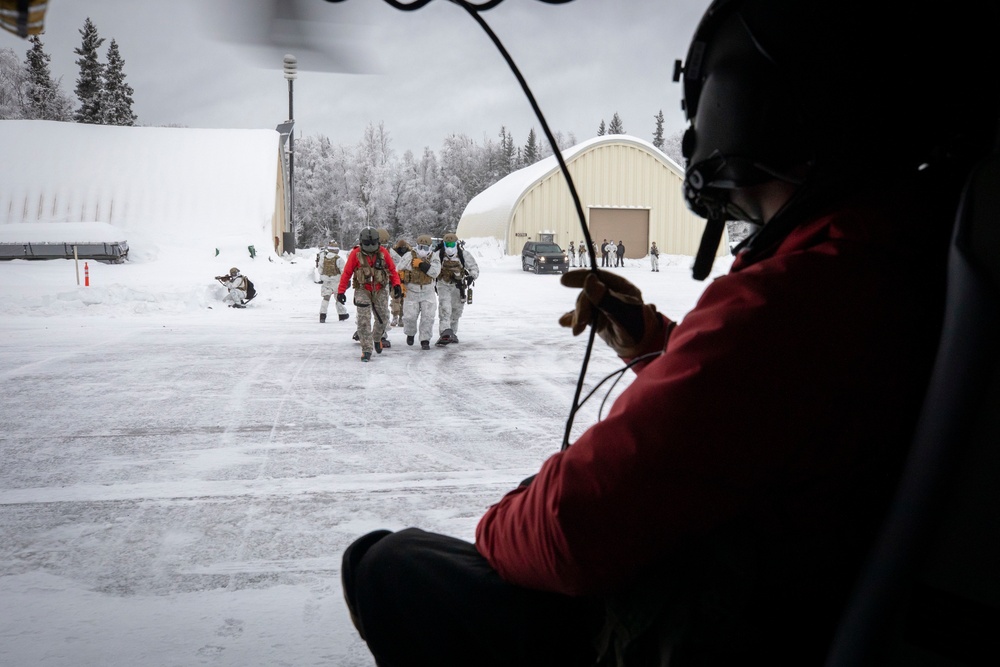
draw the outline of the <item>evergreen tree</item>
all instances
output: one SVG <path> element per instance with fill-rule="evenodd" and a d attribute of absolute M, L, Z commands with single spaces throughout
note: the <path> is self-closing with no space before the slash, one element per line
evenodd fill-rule
<path fill-rule="evenodd" d="M 26 106 L 24 117 L 32 119 L 65 121 L 71 118 L 71 102 L 61 91 L 57 82 L 53 81 L 49 67 L 50 56 L 46 53 L 39 37 L 36 35 L 29 38 L 31 44 L 25 63 L 28 75 L 26 89 Z"/>
<path fill-rule="evenodd" d="M 625 134 L 623 124 L 617 112 L 615 112 L 611 121 L 608 127 L 607 134 Z"/>
<path fill-rule="evenodd" d="M 656 122 L 652 142 L 654 146 L 662 151 L 664 150 L 664 118 L 662 108 L 655 117 Z"/>
<path fill-rule="evenodd" d="M 606 130 L 605 121 L 602 119 L 599 126 L 597 134 L 597 136 L 603 136 L 606 134 Z"/>
<path fill-rule="evenodd" d="M 518 152 L 511 134 L 502 126 L 500 134 L 500 162 L 501 168 L 498 177 L 501 178 L 514 171 L 520 167 Z"/>
<path fill-rule="evenodd" d="M 121 56 L 116 41 L 112 38 L 107 53 L 107 62 L 104 69 L 103 84 L 103 121 L 105 125 L 134 126 L 137 118 L 132 109 L 133 99 L 132 100 L 133 88 L 125 82 L 124 61 Z"/>
<path fill-rule="evenodd" d="M 75 61 L 79 68 L 79 75 L 77 79 L 75 91 L 80 105 L 74 113 L 74 120 L 83 123 L 99 124 L 103 122 L 104 116 L 102 107 L 103 99 L 103 83 L 104 65 L 98 61 L 98 50 L 104 42 L 103 38 L 99 37 L 96 27 L 89 17 L 85 21 L 84 27 L 79 31 L 82 37 L 81 46 L 73 51 L 80 57 Z"/>
<path fill-rule="evenodd" d="M 527 166 L 533 164 L 539 160 L 539 148 L 537 139 L 533 126 L 529 131 L 528 137 L 522 154 L 523 158 L 524 166 Z"/>

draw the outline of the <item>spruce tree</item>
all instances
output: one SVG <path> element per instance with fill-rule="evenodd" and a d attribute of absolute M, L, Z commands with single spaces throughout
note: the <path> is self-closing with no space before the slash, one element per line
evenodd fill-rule
<path fill-rule="evenodd" d="M 602 119 L 599 126 L 597 134 L 597 136 L 604 136 L 607 132 L 606 130 L 605 121 Z"/>
<path fill-rule="evenodd" d="M 622 121 L 617 112 L 615 112 L 613 116 L 607 131 L 608 134 L 625 134 L 625 132 Z"/>
<path fill-rule="evenodd" d="M 71 117 L 71 103 L 61 91 L 57 82 L 53 81 L 49 67 L 51 57 L 46 53 L 39 37 L 35 35 L 29 38 L 31 45 L 26 57 L 25 64 L 28 74 L 26 90 L 27 94 L 25 117 L 33 119 L 66 121 Z"/>
<path fill-rule="evenodd" d="M 133 98 L 132 100 L 133 88 L 125 82 L 124 61 L 121 56 L 116 41 L 112 39 L 109 46 L 103 80 L 103 122 L 108 125 L 133 126 L 137 117 L 132 110 Z"/>
<path fill-rule="evenodd" d="M 652 142 L 655 147 L 662 151 L 664 150 L 664 118 L 662 108 L 655 117 L 656 123 Z"/>
<path fill-rule="evenodd" d="M 98 50 L 105 40 L 98 35 L 97 29 L 89 17 L 85 21 L 84 27 L 79 31 L 82 37 L 81 46 L 73 51 L 80 57 L 76 62 L 79 68 L 79 77 L 77 78 L 75 91 L 80 105 L 74 113 L 74 120 L 83 123 L 99 124 L 103 122 L 104 116 L 102 109 L 103 97 L 103 74 L 104 66 L 98 61 Z"/>
<path fill-rule="evenodd" d="M 534 129 L 531 127 L 523 152 L 523 162 L 525 166 L 533 164 L 539 160 L 539 149 L 536 135 Z"/>

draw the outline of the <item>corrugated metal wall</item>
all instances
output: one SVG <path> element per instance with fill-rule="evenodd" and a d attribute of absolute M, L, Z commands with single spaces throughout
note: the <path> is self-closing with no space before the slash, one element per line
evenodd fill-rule
<path fill-rule="evenodd" d="M 594 146 L 572 159 L 567 165 L 574 181 L 589 224 L 589 207 L 649 209 L 649 240 L 656 241 L 662 252 L 669 254 L 696 255 L 705 221 L 691 213 L 684 200 L 681 187 L 683 176 L 660 157 L 641 145 L 624 141 Z M 506 241 L 509 253 L 518 254 L 526 240 L 536 240 L 540 231 L 553 231 L 556 242 L 564 248 L 572 241 L 578 242 L 581 236 L 577 213 L 561 170 L 556 170 L 527 191 L 516 206 Z M 717 254 L 722 255 L 728 253 L 728 239 L 724 237 Z"/>

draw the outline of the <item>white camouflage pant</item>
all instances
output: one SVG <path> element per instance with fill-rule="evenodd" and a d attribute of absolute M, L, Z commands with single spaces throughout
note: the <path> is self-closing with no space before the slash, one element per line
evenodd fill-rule
<path fill-rule="evenodd" d="M 331 296 L 335 295 L 339 286 L 339 277 L 331 276 L 322 276 L 321 294 L 322 300 L 319 313 L 324 314 L 328 312 Z M 347 309 L 345 305 L 335 300 L 334 301 L 336 312 L 340 315 L 347 314 Z"/>
<path fill-rule="evenodd" d="M 454 284 L 437 282 L 438 298 L 439 322 L 439 334 L 449 329 L 457 336 L 458 330 L 458 324 L 464 310 L 465 300 L 461 298 L 458 287 Z"/>
<path fill-rule="evenodd" d="M 416 336 L 419 332 L 418 341 L 429 341 L 432 335 L 435 312 L 437 305 L 437 297 L 434 282 L 424 285 L 413 283 L 407 283 L 406 297 L 403 301 L 403 319 L 404 333 L 408 336 Z"/>

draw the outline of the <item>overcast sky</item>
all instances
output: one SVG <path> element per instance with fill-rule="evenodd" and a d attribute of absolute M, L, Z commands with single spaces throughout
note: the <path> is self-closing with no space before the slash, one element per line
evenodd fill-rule
<path fill-rule="evenodd" d="M 88 15 L 106 41 L 101 48 L 102 62 L 112 37 L 118 43 L 140 124 L 217 128 L 271 128 L 288 118 L 288 86 L 281 69 L 284 53 L 296 54 L 301 71 L 294 85 L 295 136 L 325 135 L 338 144 L 356 144 L 368 123 L 384 123 L 397 155 L 408 149 L 418 154 L 427 146 L 438 152 L 446 135 L 462 132 L 478 143 L 506 126 L 520 146 L 533 126 L 541 141 L 541 128 L 515 79 L 484 31 L 462 8 L 445 0 L 436 0 L 418 11 L 400 12 L 381 0 L 348 0 L 336 4 L 318 0 L 281 0 L 282 14 L 271 20 L 275 0 L 174 0 L 168 3 L 127 0 L 50 0 L 43 40 L 54 73 L 72 99 L 78 70 L 73 50 L 82 43 L 79 31 Z M 579 0 L 556 6 L 535 0 L 508 0 L 482 15 L 512 55 L 535 94 L 552 130 L 573 133 L 579 141 L 595 136 L 599 123 L 618 112 L 628 133 L 651 141 L 657 111 L 663 110 L 667 136 L 684 128 L 680 85 L 671 82 L 674 60 L 685 57 L 688 43 L 709 0 Z M 28 43 L 3 31 L 0 45 L 25 55 Z M 305 20 L 288 20 L 294 13 Z"/>

